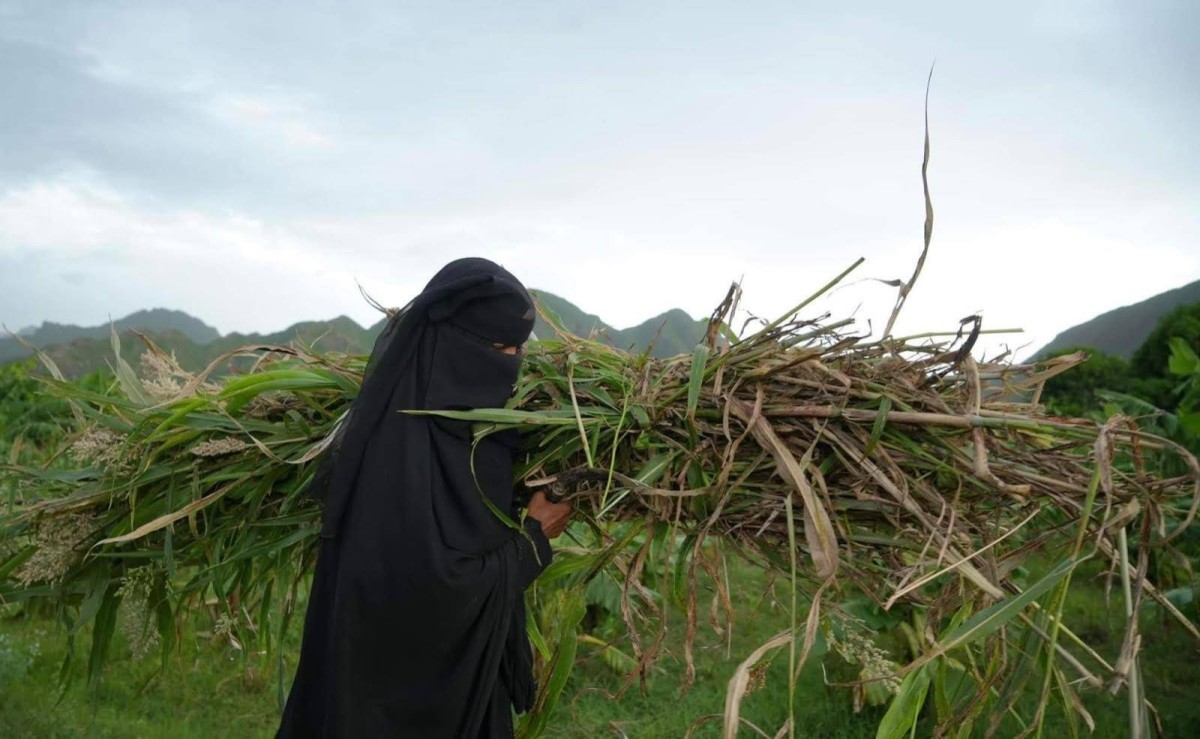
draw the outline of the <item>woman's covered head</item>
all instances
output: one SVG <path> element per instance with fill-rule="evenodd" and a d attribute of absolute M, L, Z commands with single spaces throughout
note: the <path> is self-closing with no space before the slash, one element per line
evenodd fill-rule
<path fill-rule="evenodd" d="M 451 290 L 454 284 L 466 285 L 463 289 L 451 292 L 430 310 L 430 319 L 436 323 L 445 321 L 467 334 L 491 346 L 506 347 L 519 347 L 527 340 L 532 332 L 536 315 L 533 302 L 527 290 L 516 277 L 499 265 L 486 259 L 473 257 L 456 260 L 443 267 L 427 285 L 425 292 Z"/>
<path fill-rule="evenodd" d="M 498 265 L 481 257 L 453 261 L 435 275 L 425 290 L 439 292 L 443 296 L 430 306 L 428 316 L 434 330 L 435 348 L 429 360 L 429 381 L 425 395 L 425 408 L 477 408 L 502 406 L 509 396 L 518 377 L 521 361 L 509 347 L 519 347 L 527 341 L 533 329 L 536 312 L 530 295 L 518 279 Z"/>

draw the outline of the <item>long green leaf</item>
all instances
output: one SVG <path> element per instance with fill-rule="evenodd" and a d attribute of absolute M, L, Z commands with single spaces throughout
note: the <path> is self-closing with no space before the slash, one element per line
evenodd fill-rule
<path fill-rule="evenodd" d="M 699 402 L 701 390 L 704 382 L 706 363 L 710 350 L 706 344 L 701 343 L 696 346 L 693 352 L 689 376 L 687 403 L 687 417 L 693 418 Z"/>
<path fill-rule="evenodd" d="M 915 670 L 952 650 L 978 641 L 990 635 L 1017 617 L 1026 607 L 1061 581 L 1086 557 L 1079 560 L 1068 558 L 1060 563 L 1033 585 L 1023 592 L 1004 599 L 979 612 L 942 638 L 937 646 L 909 666 L 909 670 Z"/>
<path fill-rule="evenodd" d="M 150 405 L 152 401 L 132 368 L 120 354 L 120 339 L 114 324 L 110 328 L 110 342 L 114 357 L 114 372 L 121 387 L 129 399 L 142 406 Z"/>
<path fill-rule="evenodd" d="M 101 566 L 94 569 L 88 593 L 80 607 L 76 620 L 69 630 L 73 633 L 77 632 L 97 615 L 109 588 L 110 580 L 107 570 Z"/>
<path fill-rule="evenodd" d="M 890 397 L 884 395 L 881 399 L 878 415 L 873 426 L 871 434 L 863 453 L 863 458 L 869 458 L 874 452 L 884 433 L 887 423 L 888 414 L 892 409 L 893 404 Z"/>
<path fill-rule="evenodd" d="M 549 674 L 539 695 L 533 711 L 522 728 L 521 739 L 536 739 L 542 735 L 563 691 L 573 667 L 577 648 L 577 629 L 586 612 L 586 605 L 581 593 L 574 591 L 564 594 L 568 601 L 560 620 L 554 657 L 551 663 Z"/>
<path fill-rule="evenodd" d="M 899 691 L 892 701 L 877 729 L 876 739 L 901 739 L 912 730 L 917 721 L 928 691 L 934 665 L 928 664 L 920 669 L 910 673 L 904 678 Z"/>
<path fill-rule="evenodd" d="M 117 593 L 118 587 L 116 582 L 110 582 L 106 590 L 93 623 L 92 640 L 88 663 L 88 684 L 94 688 L 98 687 L 99 681 L 111 643 L 116 624 L 118 607 L 121 599 Z"/>

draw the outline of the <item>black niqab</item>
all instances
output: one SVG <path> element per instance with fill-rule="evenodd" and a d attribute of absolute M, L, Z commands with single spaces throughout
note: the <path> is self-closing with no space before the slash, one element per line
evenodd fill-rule
<path fill-rule="evenodd" d="M 402 411 L 501 407 L 511 393 L 520 368 L 520 357 L 499 352 L 494 345 L 519 346 L 530 336 L 534 318 L 533 302 L 519 281 L 500 267 L 484 259 L 463 259 L 445 266 L 410 305 L 388 323 L 373 350 L 360 392 L 309 488 L 324 504 L 321 547 L 306 619 L 300 660 L 278 737 L 355 737 L 490 738 L 512 736 L 512 710 L 527 711 L 533 700 L 532 656 L 525 632 L 524 591 L 550 560 L 549 545 L 536 521 L 530 520 L 518 531 L 495 515 L 483 498 L 514 520 L 512 454 L 516 432 L 492 434 L 473 445 L 469 423 Z"/>

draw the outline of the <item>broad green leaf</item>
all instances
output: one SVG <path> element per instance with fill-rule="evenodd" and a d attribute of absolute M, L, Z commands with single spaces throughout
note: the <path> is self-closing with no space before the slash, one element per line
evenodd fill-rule
<path fill-rule="evenodd" d="M 23 564 L 35 553 L 37 549 L 36 545 L 29 544 L 17 551 L 0 565 L 0 582 L 4 581 L 10 573 L 14 571 Z"/>
<path fill-rule="evenodd" d="M 650 418 L 643 406 L 639 405 L 633 405 L 629 407 L 629 412 L 634 418 L 640 428 L 645 429 L 650 428 L 651 424 Z"/>
<path fill-rule="evenodd" d="M 990 635 L 1014 619 L 1035 600 L 1056 585 L 1080 563 L 1074 559 L 1068 558 L 1060 563 L 1036 583 L 1021 593 L 1006 598 L 979 612 L 942 638 L 938 646 L 913 663 L 914 668 L 924 665 L 951 650 L 973 643 Z"/>
<path fill-rule="evenodd" d="M 197 512 L 219 500 L 232 489 L 233 485 L 228 485 L 175 511 L 161 516 L 127 534 L 103 539 L 93 546 L 128 542 L 139 538 L 170 525 L 176 521 L 186 517 L 194 516 Z"/>
<path fill-rule="evenodd" d="M 693 352 L 689 377 L 687 407 L 687 416 L 690 418 L 694 417 L 705 377 L 706 362 L 709 355 L 709 347 L 702 343 L 696 346 Z"/>
<path fill-rule="evenodd" d="M 110 342 L 115 361 L 114 373 L 123 391 L 129 399 L 140 405 L 145 406 L 152 404 L 151 398 L 146 392 L 144 387 L 129 364 L 125 361 L 120 352 L 120 339 L 114 324 L 110 328 Z"/>
<path fill-rule="evenodd" d="M 935 666 L 930 663 L 920 669 L 910 673 L 904 678 L 899 691 L 892 701 L 878 727 L 876 735 L 877 739 L 902 739 L 913 730 L 925 701 L 933 670 Z"/>
<path fill-rule="evenodd" d="M 892 408 L 892 403 L 891 398 L 885 395 L 881 399 L 877 417 L 873 426 L 871 434 L 863 454 L 863 458 L 870 458 L 876 447 L 881 439 L 887 424 L 887 417 Z"/>
<path fill-rule="evenodd" d="M 1127 414 L 1137 416 L 1150 416 L 1163 413 L 1162 409 L 1145 400 L 1128 394 L 1104 390 L 1097 390 L 1096 395 L 1102 399 L 1115 403 L 1124 410 Z"/>
<path fill-rule="evenodd" d="M 116 624 L 118 607 L 121 599 L 117 594 L 117 583 L 110 582 L 105 592 L 93 623 L 92 640 L 88 663 L 88 682 L 93 688 L 97 687 L 101 672 L 106 661 Z"/>
<path fill-rule="evenodd" d="M 554 655 L 550 665 L 549 676 L 545 681 L 533 711 L 524 726 L 521 735 L 523 739 L 535 739 L 543 733 L 563 691 L 573 667 L 577 648 L 577 629 L 586 611 L 586 606 L 581 593 L 573 592 L 564 595 L 569 599 L 561 618 Z"/>
<path fill-rule="evenodd" d="M 165 419 L 146 437 L 146 441 L 152 441 L 173 430 L 179 422 L 190 414 L 207 405 L 208 401 L 203 398 L 191 398 L 179 403 L 174 411 Z"/>
<path fill-rule="evenodd" d="M 1173 337 L 1169 343 L 1171 354 L 1169 359 L 1168 368 L 1170 373 L 1179 376 L 1188 376 L 1200 372 L 1200 357 L 1192 347 L 1188 345 L 1187 341 L 1180 337 Z"/>
<path fill-rule="evenodd" d="M 1183 586 L 1166 591 L 1164 594 L 1168 601 L 1169 601 L 1178 608 L 1184 608 L 1192 604 L 1196 598 L 1196 588 L 1192 586 Z"/>
<path fill-rule="evenodd" d="M 81 605 L 78 615 L 70 630 L 72 633 L 77 632 L 94 618 L 98 612 L 109 587 L 110 579 L 106 568 L 97 567 L 91 577 L 88 594 Z"/>
<path fill-rule="evenodd" d="M 694 554 L 695 534 L 688 534 L 683 539 L 676 553 L 671 590 L 674 601 L 681 608 L 686 608 L 688 581 L 687 572 L 692 558 Z"/>
<path fill-rule="evenodd" d="M 158 632 L 160 637 L 162 668 L 166 668 L 177 637 L 175 622 L 172 612 L 171 605 L 165 581 L 157 584 L 151 596 L 151 601 L 154 605 Z"/>
<path fill-rule="evenodd" d="M 542 634 L 536 618 L 527 618 L 526 623 L 526 632 L 532 646 L 544 660 L 548 660 L 553 656 L 550 648 Z M 533 614 L 532 600 L 527 600 L 527 611 Z"/>
<path fill-rule="evenodd" d="M 1191 412 L 1187 413 L 1183 413 L 1179 415 L 1179 425 L 1188 434 L 1194 436 L 1200 436 L 1200 412 Z"/>
<path fill-rule="evenodd" d="M 327 388 L 332 388 L 336 386 L 328 377 L 303 372 L 300 376 L 276 376 L 255 383 L 240 390 L 231 392 L 227 390 L 222 393 L 222 397 L 227 399 L 226 410 L 231 414 L 236 414 L 248 403 L 256 397 L 264 393 L 274 391 L 291 391 L 305 389 L 309 390 Z"/>
<path fill-rule="evenodd" d="M 544 586 L 569 576 L 590 570 L 599 558 L 601 553 L 594 553 L 580 554 L 575 552 L 561 551 L 556 551 L 552 562 L 540 575 L 537 582 Z"/>
<path fill-rule="evenodd" d="M 651 486 L 655 485 L 665 472 L 669 464 L 675 455 L 672 453 L 663 453 L 654 456 L 644 464 L 634 477 L 639 481 L 647 485 Z"/>

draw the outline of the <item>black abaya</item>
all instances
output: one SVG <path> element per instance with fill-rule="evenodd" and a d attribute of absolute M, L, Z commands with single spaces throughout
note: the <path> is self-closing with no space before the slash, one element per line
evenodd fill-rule
<path fill-rule="evenodd" d="M 523 593 L 551 559 L 550 546 L 535 519 L 513 528 L 512 451 L 515 432 L 492 434 L 473 444 L 469 424 L 437 417 L 406 414 L 407 410 L 500 407 L 512 391 L 521 359 L 498 352 L 491 344 L 520 345 L 530 336 L 534 312 L 528 293 L 513 276 L 487 260 L 469 259 L 448 264 L 402 314 L 389 323 L 372 354 L 362 389 L 310 489 L 324 504 L 322 539 L 306 618 L 300 661 L 278 734 L 280 738 L 339 737 L 503 738 L 512 736 L 512 710 L 527 711 L 533 700 L 532 656 L 526 634 Z M 512 517 L 505 523 L 487 504 Z"/>

